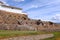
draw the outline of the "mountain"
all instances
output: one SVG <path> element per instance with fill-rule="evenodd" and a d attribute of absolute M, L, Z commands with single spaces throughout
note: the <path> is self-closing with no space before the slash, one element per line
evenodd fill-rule
<path fill-rule="evenodd" d="M 39 19 L 40 20 L 32 19 L 28 17 L 27 13 L 24 13 L 24 12 L 23 13 L 21 8 L 16 8 L 17 7 L 7 6 L 7 5 L 5 5 L 4 4 L 0 2 L 0 30 L 28 30 L 29 31 L 29 30 L 32 30 L 32 31 L 60 31 L 60 24 L 57 24 L 49 21 L 43 21 Z M 4 6 L 3 6 L 4 5 Z M 5 10 L 6 9 L 6 10 Z"/>

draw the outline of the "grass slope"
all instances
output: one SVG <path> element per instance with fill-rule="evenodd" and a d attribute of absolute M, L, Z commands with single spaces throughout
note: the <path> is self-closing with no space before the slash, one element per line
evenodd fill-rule
<path fill-rule="evenodd" d="M 36 31 L 19 31 L 15 30 L 17 31 L 7 30 L 0 30 L 0 38 L 5 38 L 18 36 L 22 36 L 33 35 L 44 34 L 46 34 L 46 32 Z"/>
<path fill-rule="evenodd" d="M 51 32 L 55 35 L 54 36 L 53 38 L 48 38 L 43 40 L 60 40 L 60 32 Z"/>

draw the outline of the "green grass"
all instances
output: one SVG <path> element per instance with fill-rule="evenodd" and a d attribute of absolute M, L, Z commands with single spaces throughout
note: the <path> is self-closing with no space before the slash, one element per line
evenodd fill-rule
<path fill-rule="evenodd" d="M 50 33 L 54 34 L 54 37 L 52 38 L 48 38 L 43 40 L 60 40 L 60 32 L 49 32 L 37 31 L 19 31 L 15 30 L 17 31 L 11 30 L 0 30 L 0 38 L 6 38 L 18 36 L 22 36 L 35 35 L 46 34 Z"/>
<path fill-rule="evenodd" d="M 0 38 L 5 38 L 10 37 L 21 36 L 33 35 L 44 34 L 46 34 L 46 32 L 36 31 L 19 31 L 15 30 L 17 31 L 7 30 L 0 30 Z"/>
<path fill-rule="evenodd" d="M 60 32 L 52 32 L 53 35 L 54 33 L 54 37 L 52 38 L 48 38 L 43 40 L 60 40 Z"/>

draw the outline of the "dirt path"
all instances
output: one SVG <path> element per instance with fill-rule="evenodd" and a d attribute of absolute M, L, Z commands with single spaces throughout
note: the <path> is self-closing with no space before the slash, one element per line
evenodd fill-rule
<path fill-rule="evenodd" d="M 52 34 L 41 34 L 43 35 L 39 35 L 27 36 L 16 37 L 4 39 L 0 39 L 1 40 L 38 40 L 48 38 L 55 36 Z"/>

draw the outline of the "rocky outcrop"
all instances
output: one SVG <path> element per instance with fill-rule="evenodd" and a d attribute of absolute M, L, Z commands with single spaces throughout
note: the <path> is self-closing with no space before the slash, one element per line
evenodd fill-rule
<path fill-rule="evenodd" d="M 21 14 L 13 13 L 2 11 L 0 9 L 0 30 L 36 30 L 33 28 L 36 28 L 30 25 L 29 24 L 29 20 L 30 20 L 26 14 Z"/>
<path fill-rule="evenodd" d="M 52 22 L 48 22 L 39 20 L 36 20 L 28 18 L 28 15 L 24 14 L 20 14 L 8 12 L 0 10 L 0 30 L 27 30 L 40 31 L 38 30 L 45 31 L 60 31 L 60 25 L 58 24 L 56 24 Z"/>

